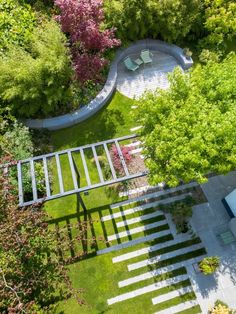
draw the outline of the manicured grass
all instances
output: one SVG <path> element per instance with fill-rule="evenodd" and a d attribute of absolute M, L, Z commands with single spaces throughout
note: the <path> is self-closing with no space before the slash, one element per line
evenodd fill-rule
<path fill-rule="evenodd" d="M 49 221 L 51 228 L 68 228 L 68 238 L 74 240 L 68 248 L 61 253 L 64 260 L 70 257 L 76 256 L 84 248 L 88 253 L 87 258 L 67 265 L 74 288 L 85 288 L 85 292 L 80 296 L 86 301 L 86 305 L 82 307 L 72 298 L 65 302 L 60 302 L 57 311 L 58 313 L 73 314 L 95 314 L 102 313 L 119 314 L 132 312 L 136 314 L 142 314 L 146 312 L 154 312 L 151 298 L 156 296 L 190 284 L 188 280 L 123 302 L 108 306 L 107 300 L 120 294 L 134 290 L 174 276 L 187 273 L 184 267 L 168 273 L 121 288 L 118 287 L 118 282 L 134 275 L 149 271 L 150 267 L 144 267 L 131 273 L 127 271 L 127 265 L 129 261 L 113 264 L 111 258 L 125 253 L 172 239 L 172 235 L 165 236 L 147 243 L 143 243 L 108 254 L 97 256 L 95 251 L 111 246 L 102 240 L 107 236 L 142 225 L 153 222 L 154 218 L 149 220 L 118 229 L 115 222 L 142 215 L 144 212 L 138 212 L 119 219 L 101 223 L 101 217 L 119 211 L 120 207 L 111 211 L 108 205 L 123 200 L 106 188 L 100 188 L 89 192 L 89 196 L 82 196 L 88 211 L 84 214 L 75 195 L 48 202 L 44 207 L 51 217 Z M 73 147 L 130 134 L 130 128 L 136 126 L 131 113 L 131 106 L 135 102 L 117 93 L 116 93 L 108 106 L 93 117 L 85 122 L 70 128 L 58 131 L 52 133 L 52 139 L 55 151 Z M 70 225 L 87 219 L 87 238 L 95 237 L 97 241 L 92 243 L 77 239 L 80 230 L 74 227 L 70 229 Z M 117 240 L 111 242 L 113 246 L 117 244 L 159 231 L 170 229 L 167 224 L 160 227 Z M 65 190 L 71 189 L 71 178 L 68 161 L 65 157 L 61 157 L 61 161 Z M 99 178 L 90 154 L 85 155 L 90 172 L 91 180 L 95 181 Z M 81 160 L 74 155 L 79 170 L 81 170 Z M 54 194 L 58 189 L 58 182 L 54 182 L 53 188 Z M 150 213 L 156 209 L 151 208 L 146 210 L 145 214 Z M 165 217 L 160 216 L 154 220 L 157 221 Z M 55 176 L 55 167 L 51 169 Z M 167 261 L 167 265 L 176 260 Z M 191 257 L 186 254 L 183 259 Z M 80 182 L 84 184 L 84 178 Z M 128 207 L 134 207 L 134 203 Z M 158 267 L 163 265 L 158 263 Z"/>

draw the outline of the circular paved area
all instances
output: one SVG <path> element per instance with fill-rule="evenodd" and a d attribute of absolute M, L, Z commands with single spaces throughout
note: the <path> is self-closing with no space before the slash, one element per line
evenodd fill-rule
<path fill-rule="evenodd" d="M 134 72 L 127 70 L 124 65 L 122 61 L 118 65 L 117 90 L 124 95 L 130 98 L 138 98 L 147 90 L 155 90 L 158 88 L 165 89 L 169 87 L 169 83 L 167 77 L 168 73 L 172 72 L 174 68 L 178 66 L 182 69 L 181 65 L 179 63 L 175 58 L 168 54 L 156 51 L 152 51 L 153 55 L 153 62 L 146 65 L 142 64 L 139 69 Z M 129 56 L 134 60 L 140 56 L 137 54 L 133 54 Z"/>

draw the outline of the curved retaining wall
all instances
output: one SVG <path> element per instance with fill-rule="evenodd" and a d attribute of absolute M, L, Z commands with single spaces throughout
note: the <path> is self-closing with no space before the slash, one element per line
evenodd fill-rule
<path fill-rule="evenodd" d="M 121 61 L 127 56 L 133 53 L 138 52 L 143 49 L 148 49 L 165 53 L 171 55 L 176 58 L 183 68 L 185 70 L 189 68 L 193 65 L 192 59 L 187 59 L 183 53 L 182 49 L 175 45 L 166 43 L 159 40 L 145 39 L 147 40 L 141 40 L 136 42 L 127 48 L 125 49 L 119 49 L 117 53 L 115 58 L 111 64 L 107 80 L 103 88 L 93 100 L 86 106 L 71 113 L 51 118 L 43 119 L 28 119 L 23 121 L 25 124 L 27 126 L 34 129 L 43 129 L 56 130 L 65 128 L 74 125 L 87 119 L 93 115 L 101 109 L 110 99 L 114 92 L 116 87 L 117 71 L 117 64 Z"/>

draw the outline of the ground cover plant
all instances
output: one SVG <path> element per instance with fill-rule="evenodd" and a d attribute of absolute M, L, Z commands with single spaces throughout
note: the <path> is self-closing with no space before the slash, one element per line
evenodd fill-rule
<path fill-rule="evenodd" d="M 220 258 L 216 256 L 213 256 L 209 257 L 205 257 L 199 264 L 199 268 L 202 272 L 203 274 L 208 275 L 213 273 L 219 268 L 220 264 Z"/>

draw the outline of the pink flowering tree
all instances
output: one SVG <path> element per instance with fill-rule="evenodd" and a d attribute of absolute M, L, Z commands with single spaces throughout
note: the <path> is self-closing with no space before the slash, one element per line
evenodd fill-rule
<path fill-rule="evenodd" d="M 102 30 L 101 26 L 104 20 L 103 4 L 103 0 L 55 0 L 55 4 L 60 10 L 60 14 L 56 18 L 61 25 L 62 31 L 69 35 L 74 68 L 76 73 L 77 78 L 82 84 L 88 80 L 99 80 L 101 69 L 109 62 L 102 56 L 106 50 L 114 47 L 120 45 L 120 41 L 115 38 L 115 29 Z"/>
<path fill-rule="evenodd" d="M 120 159 L 118 151 L 116 145 L 113 144 L 110 149 L 111 156 L 114 167 L 117 172 L 121 174 L 124 174 L 124 170 Z M 120 146 L 121 150 L 122 153 L 125 161 L 127 165 L 129 164 L 132 159 L 132 157 L 130 153 L 131 149 L 131 148 L 123 146 Z"/>

